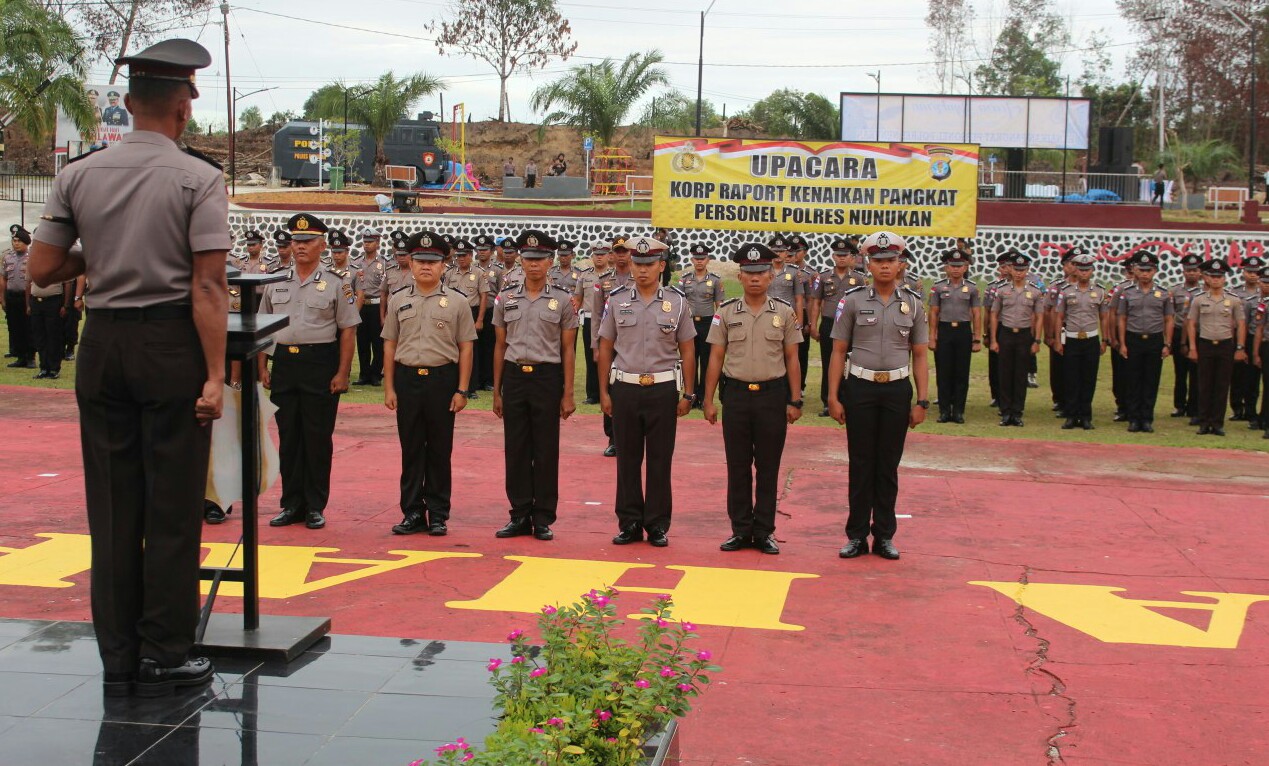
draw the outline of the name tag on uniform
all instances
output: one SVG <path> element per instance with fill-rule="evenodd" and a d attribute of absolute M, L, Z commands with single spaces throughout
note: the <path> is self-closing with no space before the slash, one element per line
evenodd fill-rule
<path fill-rule="evenodd" d="M 727 325 L 729 327 L 738 327 L 743 325 L 743 321 L 736 321 L 734 322 L 728 322 Z"/>
<path fill-rule="evenodd" d="M 635 310 L 631 309 L 619 309 L 619 314 L 633 314 Z"/>
<path fill-rule="evenodd" d="M 508 301 L 504 307 L 504 311 L 518 310 L 519 306 L 518 302 Z"/>
<path fill-rule="evenodd" d="M 861 309 L 859 312 L 860 315 L 870 315 L 874 314 L 874 310 L 870 309 Z"/>

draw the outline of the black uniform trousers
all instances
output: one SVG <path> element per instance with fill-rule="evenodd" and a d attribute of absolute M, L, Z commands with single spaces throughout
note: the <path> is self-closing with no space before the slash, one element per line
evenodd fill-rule
<path fill-rule="evenodd" d="M 402 471 L 400 483 L 401 507 L 403 514 L 419 513 L 431 523 L 446 522 L 450 516 L 452 485 L 452 455 L 456 414 L 450 411 L 450 404 L 457 389 L 458 364 L 451 364 L 430 368 L 409 367 L 398 363 L 395 368 L 395 388 L 398 399 L 396 417 L 402 454 Z"/>
<path fill-rule="evenodd" d="M 469 387 L 474 390 L 493 386 L 493 355 L 496 337 L 492 320 L 492 308 L 487 311 L 486 320 L 482 328 L 478 330 L 473 357 L 473 365 L 469 380 Z"/>
<path fill-rule="evenodd" d="M 1260 373 L 1261 377 L 1261 402 L 1259 412 L 1260 426 L 1269 434 L 1269 337 L 1260 344 L 1259 352 L 1261 363 Z"/>
<path fill-rule="evenodd" d="M 492 385 L 492 354 L 488 362 L 481 359 L 479 355 L 473 353 L 472 362 L 472 367 L 469 377 L 469 391 L 473 392 L 481 389 L 485 384 L 478 382 L 487 378 Z M 471 307 L 472 320 L 474 324 L 479 315 L 479 305 Z M 484 326 L 492 326 L 492 310 L 488 310 Z M 479 331 L 476 338 L 479 340 Z"/>
<path fill-rule="evenodd" d="M 523 365 L 507 361 L 503 367 L 502 388 L 506 489 L 512 521 L 530 519 L 535 528 L 555 524 L 559 493 L 560 435 L 561 431 L 560 408 L 564 387 L 563 366 L 559 363 Z"/>
<path fill-rule="evenodd" d="M 834 344 L 831 334 L 835 320 L 834 316 L 820 317 L 819 334 L 819 344 L 821 360 L 821 378 L 820 397 L 824 407 L 827 407 L 829 385 L 828 384 L 829 365 Z M 805 393 L 805 387 L 802 392 Z"/>
<path fill-rule="evenodd" d="M 64 298 L 61 294 L 43 298 L 32 296 L 30 318 L 33 340 L 39 356 L 40 370 L 51 373 L 59 373 L 65 350 L 64 337 L 64 321 L 60 311 L 64 304 Z"/>
<path fill-rule="evenodd" d="M 809 352 L 812 341 L 809 331 L 810 319 L 803 311 L 802 322 L 802 339 L 798 347 L 798 355 L 800 367 L 800 390 L 804 392 L 805 390 L 809 366 Z M 823 366 L 827 367 L 828 361 L 826 357 L 822 361 Z M 706 359 L 702 364 L 702 371 L 704 368 Z M 703 391 L 703 387 L 695 390 Z M 703 383 L 703 371 L 701 380 Z"/>
<path fill-rule="evenodd" d="M 1187 357 L 1182 348 L 1182 341 L 1185 331 L 1183 322 L 1174 328 L 1171 344 L 1171 355 L 1175 376 L 1173 394 L 1173 409 L 1182 411 L 1190 417 L 1195 417 L 1197 413 L 1196 403 L 1197 399 L 1197 365 Z"/>
<path fill-rule="evenodd" d="M 903 453 L 909 421 L 913 389 L 909 378 L 885 383 L 877 383 L 849 375 L 839 389 L 839 397 L 845 409 L 848 454 L 849 508 L 846 532 L 848 538 L 858 540 L 866 539 L 870 531 L 875 539 L 892 539 L 897 529 L 895 511 L 898 493 L 898 469 Z"/>
<path fill-rule="evenodd" d="M 91 578 L 92 615 L 100 654 L 106 672 L 135 672 L 141 658 L 151 658 L 168 667 L 182 664 L 193 643 L 199 608 L 199 572 L 203 499 L 207 477 L 211 429 L 198 425 L 193 412 L 206 378 L 206 366 L 189 306 L 166 306 L 116 311 L 90 310 L 76 370 L 76 397 L 79 409 L 87 509 L 92 551 Z"/>
<path fill-rule="evenodd" d="M 359 310 L 361 321 L 356 330 L 358 362 L 359 366 L 359 379 L 370 382 L 377 382 L 383 378 L 383 360 L 384 348 L 381 336 L 380 305 L 367 303 Z"/>
<path fill-rule="evenodd" d="M 1257 417 L 1255 409 L 1259 396 L 1260 380 L 1259 370 L 1252 366 L 1249 353 L 1247 362 L 1234 362 L 1231 380 L 1230 405 L 1234 412 L 1244 419 L 1253 419 Z"/>
<path fill-rule="evenodd" d="M 703 392 L 705 376 L 711 351 L 711 347 L 707 340 L 712 323 L 712 315 L 708 316 L 692 317 L 696 333 L 694 340 L 695 358 L 695 369 L 691 371 L 695 375 L 693 391 Z"/>
<path fill-rule="evenodd" d="M 999 404 L 1000 393 L 999 378 L 999 354 L 989 349 L 988 354 L 988 374 L 991 399 L 995 401 Z"/>
<path fill-rule="evenodd" d="M 9 351 L 18 361 L 29 362 L 35 358 L 35 350 L 32 336 L 30 319 L 26 312 L 26 297 L 24 292 L 6 290 L 4 294 L 4 309 L 9 337 Z"/>
<path fill-rule="evenodd" d="M 66 316 L 63 319 L 64 358 L 69 357 L 73 357 L 79 336 L 79 324 L 82 317 L 82 311 L 75 308 L 73 304 L 67 308 Z"/>
<path fill-rule="evenodd" d="M 278 408 L 275 417 L 279 433 L 279 459 L 282 484 L 280 507 L 305 512 L 324 511 L 329 500 L 333 447 L 333 435 L 340 396 L 330 392 L 330 382 L 339 369 L 339 343 L 331 342 L 322 344 L 277 345 L 274 351 L 271 379 L 271 400 Z"/>
<path fill-rule="evenodd" d="M 1092 419 L 1092 403 L 1095 392 L 1100 365 L 1101 339 L 1095 336 L 1086 339 L 1072 338 L 1065 340 L 1063 368 L 1064 384 L 1063 403 L 1064 413 L 1067 418 Z"/>
<path fill-rule="evenodd" d="M 1128 350 L 1128 358 L 1124 360 L 1125 394 L 1125 413 L 1129 422 L 1153 423 L 1162 367 L 1162 352 L 1165 342 L 1163 333 L 1136 333 L 1128 332 L 1125 340 Z"/>
<path fill-rule="evenodd" d="M 1112 374 L 1112 391 L 1117 413 L 1124 412 L 1127 407 L 1127 400 L 1125 388 L 1127 377 L 1123 357 L 1117 348 L 1112 348 L 1111 362 Z"/>
<path fill-rule="evenodd" d="M 973 336 L 971 322 L 939 322 L 938 340 L 935 352 L 936 375 L 939 407 L 941 412 L 964 412 L 968 394 Z"/>
<path fill-rule="evenodd" d="M 727 508 L 733 535 L 748 539 L 763 539 L 774 533 L 780 464 L 788 429 L 786 413 L 789 392 L 786 378 L 751 383 L 723 377 L 721 384 L 723 434 L 727 469 Z"/>
<path fill-rule="evenodd" d="M 1052 403 L 1064 409 L 1064 400 L 1065 378 L 1063 369 L 1064 363 L 1064 357 L 1056 352 L 1053 348 L 1049 346 L 1049 381 Z"/>
<path fill-rule="evenodd" d="M 593 325 L 592 318 L 588 316 L 581 321 L 581 331 L 585 369 L 585 399 L 599 401 L 599 386 L 598 367 L 591 344 L 592 340 L 592 329 Z"/>
<path fill-rule="evenodd" d="M 998 374 L 999 378 L 999 400 L 1001 415 L 1021 417 L 1025 408 L 1027 389 L 1028 360 L 1034 358 L 1030 352 L 1033 341 L 1033 334 L 1030 327 L 1015 329 L 1001 324 L 997 332 L 997 340 L 999 348 Z"/>
<path fill-rule="evenodd" d="M 669 532 L 672 513 L 671 472 L 677 427 L 678 390 L 674 380 L 647 386 L 630 383 L 615 382 L 610 385 L 610 396 L 612 400 L 612 426 L 617 465 L 615 512 L 621 529 L 640 527 L 648 531 L 659 530 Z M 646 456 L 646 485 L 643 477 Z"/>
<path fill-rule="evenodd" d="M 1235 341 L 1231 339 L 1216 341 L 1198 338 L 1197 376 L 1198 380 L 1198 415 L 1201 426 L 1223 428 L 1234 362 Z"/>

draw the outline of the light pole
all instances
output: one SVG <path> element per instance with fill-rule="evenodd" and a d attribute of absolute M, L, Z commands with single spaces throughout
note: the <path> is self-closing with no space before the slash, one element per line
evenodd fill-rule
<path fill-rule="evenodd" d="M 698 88 L 696 108 L 695 134 L 698 138 L 701 135 L 702 125 L 702 96 L 703 74 L 703 48 L 705 17 L 710 11 L 717 0 L 711 0 L 710 4 L 700 15 L 700 43 L 698 65 Z"/>
<path fill-rule="evenodd" d="M 225 62 L 226 96 L 226 106 L 228 114 L 228 125 L 231 185 L 231 195 L 236 190 L 233 183 L 235 142 L 234 107 L 233 94 L 230 73 L 230 34 L 228 26 L 229 5 L 226 1 L 221 3 L 220 8 L 223 20 Z"/>
<path fill-rule="evenodd" d="M 236 104 L 243 98 L 275 89 L 278 85 L 241 94 L 238 94 L 236 87 L 231 89 L 232 97 L 232 104 L 230 112 L 230 148 L 229 157 L 231 184 L 231 196 L 236 194 Z"/>
<path fill-rule="evenodd" d="M 972 132 L 972 107 L 973 103 L 972 82 L 967 75 L 960 74 L 955 74 L 954 78 L 965 82 L 967 89 L 966 112 L 967 128 L 965 136 L 965 143 L 974 143 Z"/>
<path fill-rule="evenodd" d="M 1255 170 L 1257 147 L 1257 74 L 1256 58 L 1257 30 L 1254 24 L 1234 9 L 1228 0 L 1210 0 L 1210 4 L 1225 11 L 1250 33 L 1249 67 L 1251 71 L 1249 109 L 1248 202 L 1254 199 L 1255 179 L 1256 175 Z"/>
<path fill-rule="evenodd" d="M 1158 151 L 1161 156 L 1165 149 L 1165 101 L 1163 73 L 1164 63 L 1164 47 L 1163 30 L 1160 26 L 1156 34 L 1157 59 L 1156 64 L 1156 83 L 1158 94 Z M 1144 22 L 1161 22 L 1167 19 L 1164 15 L 1156 15 L 1145 18 Z"/>
<path fill-rule="evenodd" d="M 868 76 L 876 81 L 877 87 L 876 112 L 875 135 L 875 141 L 880 142 L 880 138 L 881 88 L 881 69 L 876 72 L 866 72 Z"/>

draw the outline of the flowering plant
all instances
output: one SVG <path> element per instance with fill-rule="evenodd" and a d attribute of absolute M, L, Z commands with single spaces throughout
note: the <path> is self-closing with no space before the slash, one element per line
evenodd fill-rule
<path fill-rule="evenodd" d="M 589 766 L 635 766 L 643 761 L 643 743 L 673 718 L 684 716 L 718 667 L 712 664 L 710 651 L 692 651 L 687 644 L 697 638 L 695 625 L 669 621 L 672 603 L 668 594 L 657 597 L 651 606 L 639 611 L 648 617 L 639 627 L 636 641 L 626 641 L 615 634 L 623 621 L 617 618 L 616 589 L 587 592 L 576 604 L 561 607 L 545 606 L 538 617 L 541 645 L 532 646 L 524 630 L 515 630 L 507 637 L 512 645 L 512 660 L 490 659 L 488 666 L 497 695 L 494 704 L 504 712 L 499 725 L 479 753 L 461 738 L 436 750 L 441 764 L 469 763 L 478 766 L 505 764 Z"/>

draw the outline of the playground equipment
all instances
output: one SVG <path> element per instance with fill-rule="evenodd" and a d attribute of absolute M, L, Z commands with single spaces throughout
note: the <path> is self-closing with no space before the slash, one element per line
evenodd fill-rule
<path fill-rule="evenodd" d="M 630 175 L 634 168 L 634 158 L 624 149 L 617 147 L 603 147 L 594 155 L 590 169 L 591 190 L 594 195 L 623 195 L 627 193 L 626 177 Z"/>

